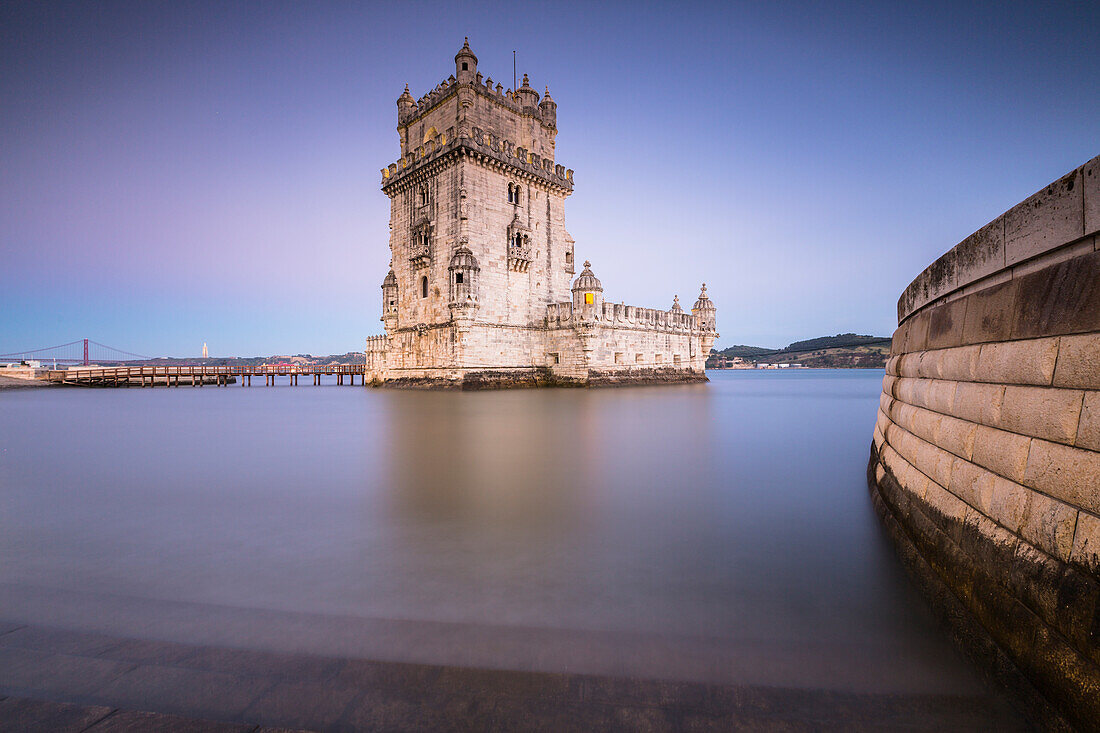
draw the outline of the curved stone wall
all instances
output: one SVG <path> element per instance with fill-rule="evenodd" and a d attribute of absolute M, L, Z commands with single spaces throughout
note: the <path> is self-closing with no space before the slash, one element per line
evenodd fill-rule
<path fill-rule="evenodd" d="M 961 641 L 1021 697 L 1046 725 L 1065 723 L 1089 729 L 1100 726 L 1100 235 L 1100 156 L 1058 180 L 976 232 L 930 266 L 905 290 L 898 303 L 899 322 L 886 368 L 868 475 L 875 505 L 908 568 L 951 623 Z"/>

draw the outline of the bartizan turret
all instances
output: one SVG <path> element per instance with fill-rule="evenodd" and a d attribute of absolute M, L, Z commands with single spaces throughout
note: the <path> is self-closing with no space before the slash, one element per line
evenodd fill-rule
<path fill-rule="evenodd" d="M 459 334 L 464 334 L 468 332 L 479 309 L 478 291 L 481 268 L 477 259 L 463 241 L 455 251 L 448 266 L 450 298 L 449 305 L 452 320 Z"/>
<path fill-rule="evenodd" d="M 476 78 L 478 74 L 477 68 L 478 60 L 477 56 L 473 53 L 469 46 L 468 36 L 464 42 L 463 46 L 455 56 L 455 63 L 456 67 L 455 78 L 459 84 L 472 83 Z"/>
<path fill-rule="evenodd" d="M 547 86 L 542 100 L 539 105 L 540 110 L 543 123 L 549 127 L 556 129 L 556 111 L 557 105 L 550 94 Z"/>
<path fill-rule="evenodd" d="M 382 315 L 381 319 L 385 324 L 387 331 L 397 326 L 398 310 L 398 283 L 391 264 L 391 268 L 384 279 L 381 287 L 382 291 Z"/>

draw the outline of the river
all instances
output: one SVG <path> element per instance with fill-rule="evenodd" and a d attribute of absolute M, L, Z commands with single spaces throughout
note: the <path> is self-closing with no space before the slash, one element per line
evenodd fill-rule
<path fill-rule="evenodd" d="M 512 669 L 601 673 L 670 679 L 894 693 L 963 693 L 980 690 L 980 682 L 934 621 L 885 540 L 869 502 L 864 472 L 882 377 L 881 370 L 712 371 L 710 384 L 612 389 L 572 389 L 455 393 L 380 390 L 345 386 L 22 390 L 0 393 L 0 617 L 50 626 L 173 641 Z"/>

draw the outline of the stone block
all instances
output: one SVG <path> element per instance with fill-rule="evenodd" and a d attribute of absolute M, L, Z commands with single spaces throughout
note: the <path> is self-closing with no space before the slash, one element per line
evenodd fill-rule
<path fill-rule="evenodd" d="M 953 415 L 965 420 L 986 425 L 996 425 L 999 419 L 1005 386 L 998 384 L 987 384 L 972 382 L 960 382 L 956 388 L 955 399 L 951 411 Z"/>
<path fill-rule="evenodd" d="M 922 380 L 918 378 L 901 377 L 895 385 L 895 389 L 896 399 L 907 404 L 912 404 L 923 405 L 923 403 L 931 380 Z"/>
<path fill-rule="evenodd" d="M 1077 507 L 1095 514 L 1100 514 L 1100 453 L 1037 439 L 1033 439 L 1029 453 L 1028 461 L 1023 484 Z"/>
<path fill-rule="evenodd" d="M 1005 252 L 1005 265 L 1009 266 L 1080 238 L 1084 235 L 1083 189 L 1081 171 L 1077 169 L 1069 173 L 1014 207 L 1004 214 L 1005 222 L 1004 246 Z"/>
<path fill-rule="evenodd" d="M 915 435 L 928 442 L 939 445 L 938 436 L 940 429 L 940 423 L 943 417 L 937 413 L 921 408 L 909 406 L 902 418 L 903 422 L 902 426 Z"/>
<path fill-rule="evenodd" d="M 1070 560 L 1076 564 L 1095 574 L 1100 574 L 1100 518 L 1085 512 L 1080 512 L 1078 518 Z"/>
<path fill-rule="evenodd" d="M 1100 156 L 1097 156 L 1082 166 L 1082 173 L 1084 220 L 1084 231 L 1086 235 L 1100 232 Z"/>
<path fill-rule="evenodd" d="M 1074 444 L 1078 447 L 1100 452 L 1100 392 L 1096 391 L 1084 392 L 1084 397 L 1080 420 L 1077 431 L 1076 439 Z"/>
<path fill-rule="evenodd" d="M 953 248 L 936 260 L 917 276 L 903 292 L 898 303 L 898 315 L 900 321 L 935 299 L 955 289 L 957 284 L 955 261 L 957 256 Z"/>
<path fill-rule="evenodd" d="M 951 414 L 953 407 L 958 382 L 944 380 L 931 380 L 925 396 L 925 402 L 921 405 L 942 414 Z"/>
<path fill-rule="evenodd" d="M 922 359 L 922 355 L 920 352 L 904 354 L 899 360 L 897 366 L 898 376 L 908 378 L 917 378 L 919 375 L 919 365 Z"/>
<path fill-rule="evenodd" d="M 942 379 L 965 381 L 973 381 L 976 377 L 980 352 L 980 346 L 974 345 L 954 348 L 938 352 L 937 363 L 938 372 L 937 376 Z"/>
<path fill-rule="evenodd" d="M 1032 490 L 1013 482 L 990 473 L 988 477 L 990 497 L 990 505 L 989 516 L 1001 525 L 1014 532 L 1018 532 L 1026 517 Z"/>
<path fill-rule="evenodd" d="M 924 500 L 943 520 L 936 523 L 942 528 L 947 527 L 957 523 L 961 525 L 965 519 L 970 506 L 953 493 L 945 489 L 936 482 L 929 482 Z"/>
<path fill-rule="evenodd" d="M 961 287 L 1001 270 L 1005 267 L 1004 234 L 1005 219 L 1002 215 L 962 241 L 955 248 L 958 287 Z"/>
<path fill-rule="evenodd" d="M 1025 275 L 1015 280 L 1019 285 L 1014 305 L 1013 326 L 1013 339 L 1025 339 L 1056 335 L 1100 331 L 1100 252 L 1093 252 L 1054 264 L 1040 271 Z"/>
<path fill-rule="evenodd" d="M 1053 378 L 1053 385 L 1057 387 L 1088 389 L 1100 389 L 1100 332 L 1087 334 L 1064 336 L 1059 339 L 1057 363 Z"/>
<path fill-rule="evenodd" d="M 1059 263 L 1094 252 L 1094 244 L 1092 236 L 1070 245 L 1059 248 L 1034 259 L 1018 264 L 1007 270 L 1012 279 L 1020 279 L 1026 275 L 1047 269 Z"/>
<path fill-rule="evenodd" d="M 1016 482 L 1023 481 L 1026 470 L 1031 438 L 985 426 L 978 426 L 974 435 L 972 461 L 999 475 Z"/>
<path fill-rule="evenodd" d="M 982 503 L 981 498 L 981 480 L 986 471 L 980 467 L 973 464 L 961 458 L 956 458 L 953 463 L 948 489 L 955 495 L 973 507 L 980 508 Z"/>
<path fill-rule="evenodd" d="M 1047 338 L 986 344 L 982 345 L 979 358 L 978 381 L 1008 384 L 1021 384 L 1045 386 L 1051 384 L 1058 353 L 1058 338 Z"/>
<path fill-rule="evenodd" d="M 968 298 L 961 298 L 930 309 L 926 349 L 940 349 L 958 346 L 963 344 L 963 330 Z"/>
<path fill-rule="evenodd" d="M 1079 390 L 1069 390 L 1046 387 L 1007 385 L 998 427 L 1018 434 L 1032 436 L 1073 445 L 1080 416 L 1083 392 Z"/>
<path fill-rule="evenodd" d="M 1018 532 L 1026 540 L 1045 552 L 1064 561 L 1068 560 L 1073 544 L 1074 534 L 1078 513 L 1078 509 L 1038 492 L 1032 492 L 1029 498 L 1026 517 Z"/>
<path fill-rule="evenodd" d="M 973 344 L 1009 340 L 1012 332 L 1012 318 L 1015 311 L 1015 302 L 1018 283 L 1011 280 L 976 292 L 966 296 L 967 307 L 963 329 L 963 344 Z"/>
<path fill-rule="evenodd" d="M 911 316 L 908 322 L 909 327 L 907 332 L 906 341 L 906 353 L 925 350 L 929 325 L 929 315 L 927 311 L 922 311 Z"/>
<path fill-rule="evenodd" d="M 887 375 L 893 376 L 895 377 L 900 375 L 897 368 L 900 357 L 896 354 L 887 359 L 885 370 Z"/>
<path fill-rule="evenodd" d="M 908 321 L 898 326 L 892 336 L 891 343 L 891 356 L 895 358 L 905 353 L 906 342 L 909 326 Z"/>
<path fill-rule="evenodd" d="M 883 382 L 883 387 L 882 391 L 883 393 L 892 397 L 894 396 L 894 386 L 898 380 L 898 378 L 887 373 L 884 377 Z"/>
<path fill-rule="evenodd" d="M 935 443 L 940 447 L 954 454 L 970 460 L 972 456 L 976 431 L 978 427 L 975 423 L 944 415 L 938 419 L 938 431 L 935 435 Z"/>

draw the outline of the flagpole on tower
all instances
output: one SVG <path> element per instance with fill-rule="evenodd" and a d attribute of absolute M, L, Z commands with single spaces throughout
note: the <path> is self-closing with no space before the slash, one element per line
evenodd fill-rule
<path fill-rule="evenodd" d="M 513 85 L 512 89 L 514 95 L 517 89 L 516 59 L 516 52 L 517 51 L 513 50 Z"/>

